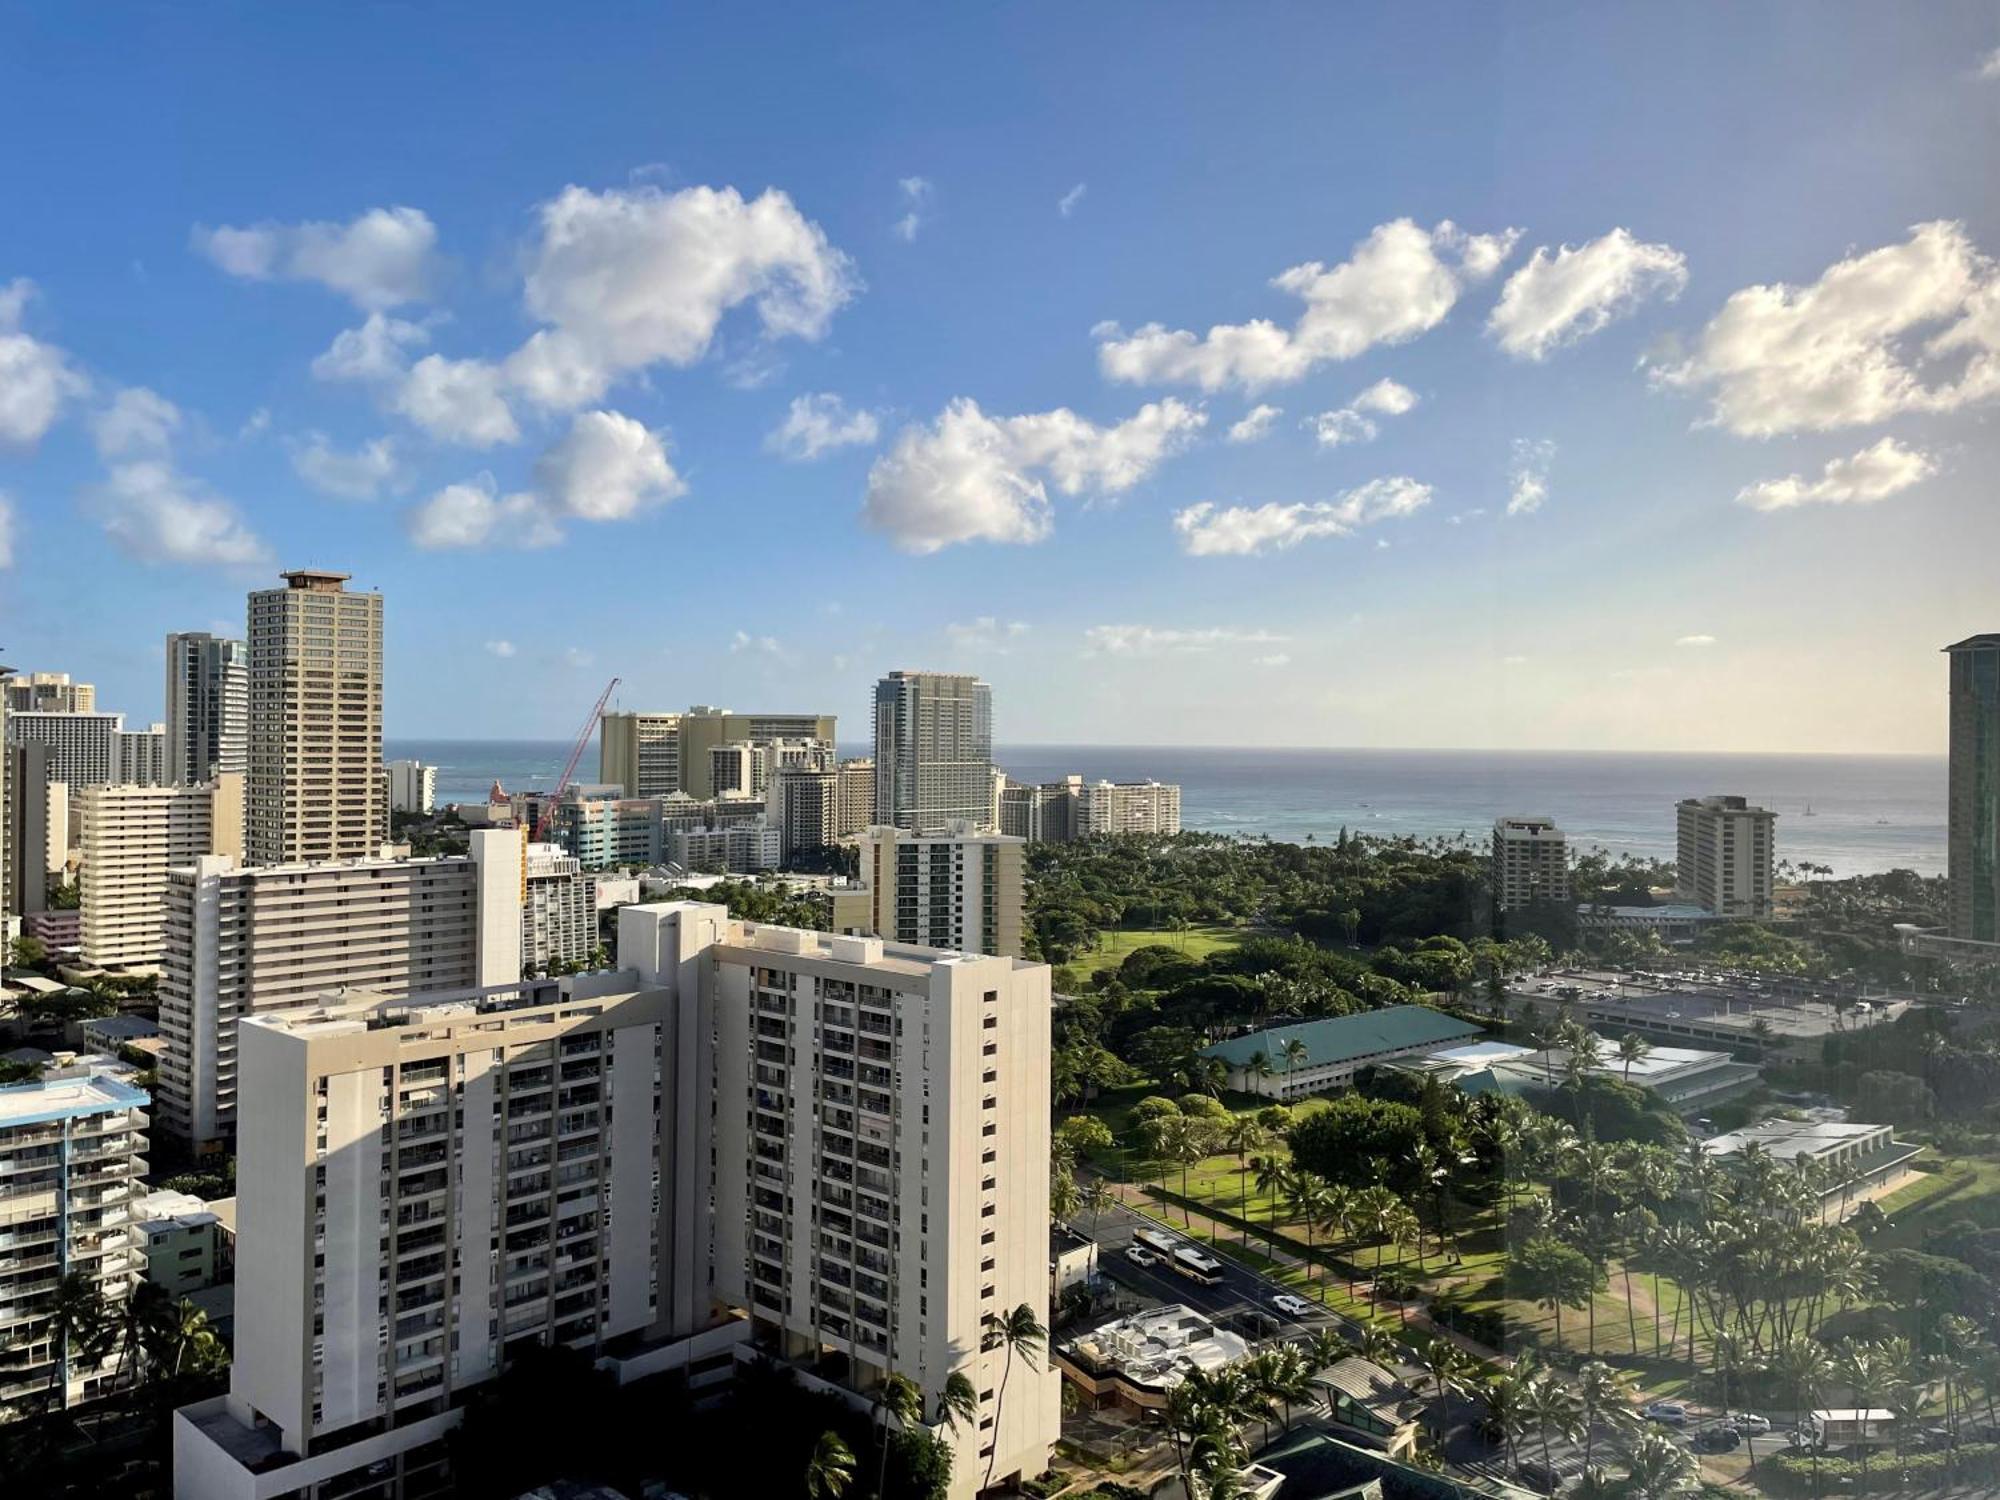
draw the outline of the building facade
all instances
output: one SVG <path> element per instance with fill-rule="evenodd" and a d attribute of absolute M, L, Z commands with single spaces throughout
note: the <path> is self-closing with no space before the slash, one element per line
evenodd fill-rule
<path fill-rule="evenodd" d="M 39 743 L 49 747 L 48 778 L 72 787 L 91 784 L 107 784 L 117 779 L 115 770 L 119 764 L 118 737 L 124 730 L 124 714 L 71 713 L 39 711 L 10 711 L 5 727 L 11 743 Z"/>
<path fill-rule="evenodd" d="M 108 1392 L 118 1377 L 117 1348 L 90 1359 L 65 1343 L 49 1312 L 65 1273 L 80 1273 L 114 1316 L 132 1294 L 145 1260 L 133 1246 L 128 1204 L 143 1187 L 147 1094 L 91 1063 L 49 1071 L 37 1082 L 0 1087 L 0 1183 L 4 1183 L 5 1217 L 0 1222 L 7 1274 L 0 1276 L 0 1321 L 11 1357 L 0 1374 L 0 1414 L 24 1415 L 52 1392 L 63 1408 Z"/>
<path fill-rule="evenodd" d="M 1722 795 L 1685 799 L 1677 805 L 1676 895 L 1723 917 L 1768 918 L 1773 906 L 1775 813 L 1752 805 L 1742 796 Z"/>
<path fill-rule="evenodd" d="M 783 863 L 783 837 L 779 825 L 761 817 L 710 828 L 675 829 L 665 835 L 668 861 L 690 872 L 723 873 L 755 873 L 780 869 Z"/>
<path fill-rule="evenodd" d="M 364 860 L 242 868 L 226 855 L 203 858 L 169 873 L 167 931 L 159 992 L 160 1022 L 166 1044 L 158 1070 L 159 1124 L 163 1130 L 202 1152 L 223 1148 L 237 1133 L 239 1023 L 252 1013 L 292 1006 L 350 987 L 394 997 L 512 983 L 520 978 L 522 844 L 513 830 L 477 830 L 472 836 L 472 857 Z"/>
<path fill-rule="evenodd" d="M 626 797 L 657 797 L 679 792 L 703 801 L 729 788 L 717 781 L 715 752 L 723 746 L 744 745 L 769 749 L 780 744 L 811 746 L 813 754 L 831 758 L 836 732 L 836 716 L 805 713 L 742 713 L 699 704 L 681 713 L 634 712 L 605 714 L 600 737 L 600 781 L 620 788 Z M 745 770 L 740 760 L 729 756 L 720 764 L 732 781 Z M 750 780 L 740 782 L 743 791 L 752 791 Z"/>
<path fill-rule="evenodd" d="M 141 731 L 120 730 L 114 735 L 112 781 L 119 784 L 152 786 L 170 781 L 167 733 L 164 725 L 156 723 Z"/>
<path fill-rule="evenodd" d="M 2000 632 L 1973 636 L 1945 648 L 1949 659 L 1948 820 L 1948 937 L 1960 941 L 2000 943 Z"/>
<path fill-rule="evenodd" d="M 893 941 L 964 952 L 1017 957 L 1024 951 L 1025 845 L 1021 839 L 975 830 L 972 825 L 962 824 L 933 835 L 880 826 L 863 835 L 860 873 L 870 890 L 874 932 Z"/>
<path fill-rule="evenodd" d="M 839 780 L 836 833 L 837 838 L 847 838 L 859 834 L 877 822 L 875 797 L 876 793 L 875 765 L 872 757 L 852 757 L 838 762 L 835 769 Z"/>
<path fill-rule="evenodd" d="M 580 862 L 555 844 L 529 844 L 525 851 L 525 875 L 522 911 L 522 972 L 546 974 L 562 969 L 585 967 L 598 944 L 597 877 L 581 869 Z"/>
<path fill-rule="evenodd" d="M 349 575 L 298 569 L 282 575 L 286 586 L 249 595 L 249 725 L 247 841 L 250 860 L 267 865 L 370 857 L 388 835 L 386 799 L 380 773 L 382 725 L 382 595 L 349 592 L 343 587 Z"/>
<path fill-rule="evenodd" d="M 40 743 L 0 744 L 0 918 L 42 912 L 47 906 L 50 872 L 62 868 L 67 842 L 67 787 L 49 780 L 49 746 Z"/>
<path fill-rule="evenodd" d="M 874 698 L 875 822 L 918 832 L 937 832 L 957 822 L 989 827 L 994 819 L 991 686 L 973 676 L 898 670 L 879 680 Z"/>
<path fill-rule="evenodd" d="M 165 698 L 166 766 L 164 780 L 189 785 L 206 782 L 219 772 L 246 772 L 248 752 L 249 677 L 248 651 L 245 642 L 202 632 L 176 632 L 166 637 Z"/>
<path fill-rule="evenodd" d="M 46 712 L 69 714 L 91 714 L 95 712 L 95 690 L 92 684 L 73 682 L 68 673 L 21 673 L 9 676 L 0 692 L 4 692 L 7 710 L 16 713 Z"/>
<path fill-rule="evenodd" d="M 406 759 L 387 762 L 385 768 L 389 812 L 428 815 L 435 811 L 436 799 L 437 768 L 419 761 Z"/>
<path fill-rule="evenodd" d="M 1542 902 L 1566 903 L 1570 897 L 1566 836 L 1550 817 L 1504 816 L 1496 820 L 1493 831 L 1493 889 L 1496 908 L 1502 912 L 1530 907 Z"/>
<path fill-rule="evenodd" d="M 166 953 L 168 871 L 210 854 L 240 859 L 243 853 L 243 774 L 227 773 L 199 786 L 133 785 L 84 786 L 77 790 L 82 910 L 80 944 L 85 962 L 100 966 L 156 970 Z"/>
<path fill-rule="evenodd" d="M 1032 842 L 1060 842 L 1098 835 L 1172 835 L 1181 832 L 1181 787 L 1152 781 L 1119 783 L 1073 775 L 1060 781 L 1037 784 L 1003 781 L 998 794 L 997 826 L 1001 832 Z"/>

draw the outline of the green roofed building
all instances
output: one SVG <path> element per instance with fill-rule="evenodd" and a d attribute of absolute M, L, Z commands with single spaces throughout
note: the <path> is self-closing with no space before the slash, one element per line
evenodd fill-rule
<path fill-rule="evenodd" d="M 1229 1087 L 1289 1101 L 1350 1084 L 1360 1069 L 1482 1035 L 1482 1028 L 1424 1006 L 1407 1005 L 1277 1027 L 1218 1043 L 1204 1049 L 1203 1055 L 1222 1059 L 1229 1070 Z M 1260 1056 L 1270 1065 L 1268 1075 L 1257 1064 Z"/>

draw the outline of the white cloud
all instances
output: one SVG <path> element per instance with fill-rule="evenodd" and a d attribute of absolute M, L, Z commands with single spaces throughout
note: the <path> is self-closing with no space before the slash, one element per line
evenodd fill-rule
<path fill-rule="evenodd" d="M 1509 475 L 1509 499 L 1505 510 L 1508 516 L 1530 514 L 1538 510 L 1547 498 L 1549 491 L 1548 472 L 1556 451 L 1555 444 L 1549 440 L 1515 439 L 1512 446 L 1512 458 Z"/>
<path fill-rule="evenodd" d="M 1254 658 L 1254 664 L 1264 667 L 1273 668 L 1283 667 L 1290 664 L 1292 658 L 1289 653 L 1277 652 Z"/>
<path fill-rule="evenodd" d="M 1028 634 L 1030 627 L 1025 621 L 1002 622 L 996 616 L 986 615 L 967 622 L 946 624 L 945 633 L 952 645 L 967 650 L 1007 654 L 1011 643 Z"/>
<path fill-rule="evenodd" d="M 291 458 L 295 473 L 315 488 L 338 497 L 357 500 L 373 500 L 399 480 L 400 468 L 392 438 L 378 437 L 347 453 L 337 448 L 321 433 L 309 433 L 303 445 L 294 449 Z"/>
<path fill-rule="evenodd" d="M 514 643 L 505 639 L 495 639 L 484 642 L 484 649 L 490 654 L 497 658 L 506 659 L 514 657 L 517 653 L 517 649 Z"/>
<path fill-rule="evenodd" d="M 0 570 L 11 568 L 15 558 L 16 519 L 12 501 L 4 492 L 0 492 Z"/>
<path fill-rule="evenodd" d="M 627 520 L 645 508 L 677 498 L 686 488 L 669 461 L 661 435 L 634 419 L 615 412 L 598 410 L 577 414 L 567 435 L 541 457 L 534 468 L 537 485 L 546 502 L 560 514 L 588 521 Z"/>
<path fill-rule="evenodd" d="M 404 520 L 415 545 L 428 550 L 464 549 L 503 545 L 526 550 L 554 545 L 562 537 L 539 497 L 528 493 L 496 495 L 489 475 L 445 487 L 410 510 Z"/>
<path fill-rule="evenodd" d="M 880 434 L 876 416 L 867 410 L 849 411 L 841 397 L 831 392 L 794 397 L 783 422 L 766 437 L 765 448 L 792 460 L 813 460 L 828 452 L 845 446 L 873 444 Z"/>
<path fill-rule="evenodd" d="M 1414 408 L 1419 400 L 1415 392 L 1386 377 L 1376 382 L 1358 394 L 1346 407 L 1321 413 L 1307 420 L 1306 425 L 1314 431 L 1320 447 L 1332 447 L 1369 441 L 1379 434 L 1379 425 L 1370 413 L 1382 415 L 1402 415 Z"/>
<path fill-rule="evenodd" d="M 402 376 L 408 365 L 408 350 L 428 344 L 429 334 L 422 325 L 375 311 L 358 327 L 340 331 L 328 349 L 314 359 L 311 368 L 314 375 L 322 380 L 385 381 Z"/>
<path fill-rule="evenodd" d="M 129 387 L 119 391 L 109 406 L 92 417 L 92 432 L 99 455 L 108 460 L 130 455 L 156 455 L 166 452 L 183 419 L 175 404 L 146 387 Z"/>
<path fill-rule="evenodd" d="M 348 223 L 308 222 L 291 225 L 269 222 L 243 227 L 195 228 L 192 246 L 230 276 L 256 281 L 312 281 L 340 293 L 363 309 L 381 309 L 423 299 L 433 273 L 437 229 L 422 211 L 406 207 L 371 209 Z"/>
<path fill-rule="evenodd" d="M 817 340 L 860 287 L 851 262 L 782 192 L 771 188 L 748 202 L 733 188 L 692 187 L 669 193 L 645 186 L 596 193 L 573 185 L 540 207 L 541 233 L 524 282 L 527 311 L 547 326 L 505 362 L 507 383 L 541 405 L 565 410 L 597 401 L 616 378 L 657 363 L 689 367 L 707 354 L 724 314 L 747 303 L 755 308 L 763 337 Z"/>
<path fill-rule="evenodd" d="M 1852 455 L 1828 460 L 1817 479 L 1808 480 L 1796 473 L 1781 479 L 1763 481 L 1744 488 L 1737 496 L 1738 502 L 1760 511 L 1773 511 L 1813 504 L 1873 504 L 1922 482 L 1937 471 L 1936 461 L 1924 451 L 1903 446 L 1892 437 L 1886 437 Z"/>
<path fill-rule="evenodd" d="M 1709 420 L 1742 436 L 1765 436 L 1878 422 L 1906 411 L 1949 411 L 2000 395 L 2000 272 L 1957 222 L 1937 221 L 1914 226 L 1908 239 L 1834 263 L 1811 286 L 1759 285 L 1734 292 L 1682 360 L 1656 364 L 1652 376 L 1658 385 L 1703 392 L 1712 400 Z"/>
<path fill-rule="evenodd" d="M 393 397 L 394 409 L 436 438 L 473 447 L 484 448 L 517 440 L 520 433 L 501 389 L 501 370 L 481 360 L 454 360 L 432 353 L 414 364 Z"/>
<path fill-rule="evenodd" d="M 1705 648 L 1717 644 L 1717 638 L 1711 634 L 1690 634 L 1677 638 L 1674 643 L 1676 647 L 1687 648 Z"/>
<path fill-rule="evenodd" d="M 1062 195 L 1057 204 L 1059 215 L 1064 218 L 1071 217 L 1086 195 L 1087 191 L 1087 184 L 1080 181 Z"/>
<path fill-rule="evenodd" d="M 268 562 L 271 553 L 230 503 L 207 492 L 199 483 L 179 473 L 164 457 L 114 464 L 103 482 L 87 493 L 85 501 L 115 545 L 143 562 L 201 565 L 248 566 Z"/>
<path fill-rule="evenodd" d="M 61 349 L 22 332 L 20 325 L 25 306 L 34 294 L 34 285 L 23 278 L 0 284 L 0 446 L 33 447 L 56 421 L 67 403 L 88 393 L 88 383 Z"/>
<path fill-rule="evenodd" d="M 1377 345 L 1405 343 L 1442 323 L 1466 285 L 1489 277 L 1510 253 L 1519 231 L 1470 237 L 1447 220 L 1429 231 L 1404 218 L 1376 227 L 1345 262 L 1330 268 L 1316 261 L 1296 266 L 1275 277 L 1273 286 L 1302 298 L 1307 305 L 1289 330 L 1265 319 L 1212 327 L 1204 336 L 1151 323 L 1127 334 L 1113 323 L 1098 326 L 1100 368 L 1108 378 L 1124 382 L 1192 384 L 1211 391 L 1234 385 L 1248 391 L 1299 379 L 1321 363 L 1352 358 Z"/>
<path fill-rule="evenodd" d="M 914 241 L 922 225 L 927 221 L 923 212 L 933 194 L 933 185 L 920 175 L 899 179 L 899 191 L 906 206 L 906 213 L 894 224 L 893 229 L 897 236 L 907 242 Z"/>
<path fill-rule="evenodd" d="M 1260 441 L 1272 431 L 1275 421 L 1282 413 L 1281 408 L 1267 404 L 1259 404 L 1227 430 L 1227 441 L 1236 444 L 1244 444 Z"/>
<path fill-rule="evenodd" d="M 890 451 L 877 459 L 870 472 L 863 511 L 865 524 L 888 535 L 900 548 L 921 553 L 972 540 L 1031 544 L 1048 536 L 1052 523 L 1048 484 L 1067 497 L 1089 492 L 1109 496 L 1129 490 L 1187 444 L 1207 420 L 1204 412 L 1172 399 L 1146 405 L 1129 419 L 1108 427 L 1094 424 L 1067 409 L 1010 417 L 988 417 L 970 397 L 949 402 L 932 425 L 905 427 Z"/>
<path fill-rule="evenodd" d="M 1131 624 L 1092 626 L 1085 632 L 1089 652 L 1120 656 L 1155 656 L 1165 654 L 1203 654 L 1223 649 L 1284 644 L 1288 637 L 1265 630 L 1242 630 L 1226 628 L 1165 628 Z"/>
<path fill-rule="evenodd" d="M 732 654 L 743 654 L 748 653 L 775 656 L 782 653 L 781 643 L 774 637 L 767 635 L 754 636 L 745 631 L 739 629 L 733 632 L 729 649 Z"/>
<path fill-rule="evenodd" d="M 1979 77 L 1986 80 L 2000 79 L 2000 48 L 1996 48 L 1985 56 L 1979 69 Z"/>
<path fill-rule="evenodd" d="M 1538 247 L 1525 265 L 1507 279 L 1487 326 L 1508 354 L 1539 361 L 1554 349 L 1582 340 L 1629 313 L 1651 296 L 1677 297 L 1687 283 L 1686 257 L 1669 245 L 1642 243 L 1620 226 L 1600 238 L 1577 246 L 1561 245 L 1552 256 L 1547 246 Z"/>
<path fill-rule="evenodd" d="M 1288 549 L 1315 537 L 1347 535 L 1362 527 L 1388 519 L 1406 517 L 1430 503 L 1431 487 L 1404 476 L 1375 479 L 1326 502 L 1220 507 L 1209 501 L 1178 511 L 1172 522 L 1186 552 L 1193 556 L 1256 555 L 1267 551 Z"/>

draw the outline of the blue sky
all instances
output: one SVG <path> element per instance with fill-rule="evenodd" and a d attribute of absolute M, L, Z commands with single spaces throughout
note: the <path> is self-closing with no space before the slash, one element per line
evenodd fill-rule
<path fill-rule="evenodd" d="M 139 721 L 159 714 L 161 637 L 242 621 L 242 594 L 284 566 L 340 567 L 387 594 L 391 735 L 565 736 L 614 672 L 627 707 L 712 702 L 834 710 L 857 734 L 871 678 L 893 665 L 979 670 L 993 682 L 1003 741 L 1935 751 L 1942 746 L 1940 645 L 1997 621 L 1994 404 L 2000 397 L 1999 15 L 1989 6 L 1104 6 L 241 6 L 0 9 L 0 436 L 0 657 L 20 669 L 72 670 Z"/>

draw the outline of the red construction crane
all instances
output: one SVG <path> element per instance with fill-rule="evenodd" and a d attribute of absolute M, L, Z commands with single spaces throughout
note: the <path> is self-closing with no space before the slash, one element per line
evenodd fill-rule
<path fill-rule="evenodd" d="M 620 678 L 614 677 L 603 692 L 588 716 L 576 740 L 564 766 L 560 777 L 535 823 L 532 836 L 534 841 L 541 841 L 547 830 L 555 808 L 569 785 L 577 765 L 613 693 L 620 683 Z"/>

